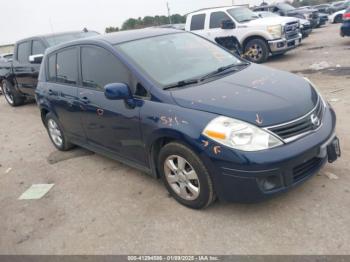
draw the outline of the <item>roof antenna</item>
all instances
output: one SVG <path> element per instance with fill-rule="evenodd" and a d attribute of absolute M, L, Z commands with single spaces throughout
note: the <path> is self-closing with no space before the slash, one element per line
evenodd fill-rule
<path fill-rule="evenodd" d="M 85 27 L 84 26 L 83 32 L 85 33 L 89 32 L 87 28 Z"/>
<path fill-rule="evenodd" d="M 49 22 L 52 33 L 55 44 L 56 44 L 55 37 L 55 35 L 52 23 L 51 18 L 50 16 L 49 21 Z"/>

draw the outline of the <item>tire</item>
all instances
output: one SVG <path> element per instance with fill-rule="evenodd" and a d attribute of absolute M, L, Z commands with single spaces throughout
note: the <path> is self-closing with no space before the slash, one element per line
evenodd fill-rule
<path fill-rule="evenodd" d="M 338 14 L 334 19 L 334 23 L 342 23 L 343 19 L 342 20 L 342 15 Z"/>
<path fill-rule="evenodd" d="M 18 106 L 23 105 L 24 101 L 25 101 L 25 97 L 24 97 L 16 90 L 11 82 L 7 80 L 3 80 L 1 85 L 2 91 L 3 94 L 8 104 L 14 107 Z"/>
<path fill-rule="evenodd" d="M 58 120 L 52 113 L 48 113 L 45 117 L 45 124 L 51 141 L 56 148 L 61 151 L 67 151 L 74 147 L 68 140 L 65 135 L 62 127 Z"/>
<path fill-rule="evenodd" d="M 269 49 L 267 44 L 264 40 L 257 38 L 255 38 L 248 41 L 244 48 L 244 55 L 246 59 L 252 62 L 257 63 L 261 63 L 266 62 L 269 56 Z"/>
<path fill-rule="evenodd" d="M 215 199 L 215 195 L 212 180 L 206 168 L 196 154 L 186 146 L 175 141 L 164 146 L 160 151 L 158 162 L 158 170 L 159 170 L 165 186 L 173 198 L 183 205 L 193 209 L 202 209 L 208 207 Z"/>

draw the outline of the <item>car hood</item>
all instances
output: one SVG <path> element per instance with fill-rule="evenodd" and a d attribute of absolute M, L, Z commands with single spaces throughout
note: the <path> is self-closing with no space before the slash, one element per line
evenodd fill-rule
<path fill-rule="evenodd" d="M 256 19 L 250 21 L 246 23 L 245 24 L 245 25 L 250 26 L 268 26 L 272 25 L 281 24 L 283 25 L 287 23 L 297 21 L 297 19 L 292 17 L 280 17 L 276 16 L 278 17 L 268 17 Z"/>
<path fill-rule="evenodd" d="M 317 103 L 318 95 L 308 82 L 304 79 L 295 75 L 285 72 L 254 64 L 252 64 L 244 69 L 219 79 L 199 85 L 173 90 L 171 94 L 176 103 L 180 106 L 226 116 L 242 120 L 256 125 L 265 126 L 275 125 L 293 120 L 304 115 L 313 109 Z"/>

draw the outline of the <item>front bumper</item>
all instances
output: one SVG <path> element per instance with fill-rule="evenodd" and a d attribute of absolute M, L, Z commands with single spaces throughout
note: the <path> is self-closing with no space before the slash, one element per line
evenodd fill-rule
<path fill-rule="evenodd" d="M 282 146 L 271 149 L 258 152 L 244 152 L 222 147 L 219 154 L 214 154 L 207 151 L 205 156 L 202 156 L 213 178 L 215 189 L 219 199 L 226 201 L 241 202 L 245 203 L 261 201 L 288 190 L 300 184 L 317 173 L 329 158 L 328 155 L 327 146 L 333 142 L 335 135 L 335 129 L 336 119 L 335 114 L 332 109 L 327 108 L 324 114 L 322 126 L 316 131 L 300 139 Z M 270 188 L 270 185 L 265 183 L 271 183 L 276 186 Z"/>
<path fill-rule="evenodd" d="M 268 41 L 270 52 L 273 54 L 283 53 L 294 48 L 295 48 L 300 45 L 301 41 L 302 35 L 299 33 L 297 37 L 290 39 L 283 38 L 276 40 L 272 40 Z"/>
<path fill-rule="evenodd" d="M 344 22 L 343 23 L 341 27 L 340 32 L 340 33 L 342 37 L 346 36 L 350 36 L 350 21 L 346 21 Z"/>

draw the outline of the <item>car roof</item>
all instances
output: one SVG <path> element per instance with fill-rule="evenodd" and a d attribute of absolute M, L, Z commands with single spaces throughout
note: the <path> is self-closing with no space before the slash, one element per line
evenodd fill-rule
<path fill-rule="evenodd" d="M 54 33 L 39 35 L 28 37 L 20 40 L 15 43 L 17 43 L 24 42 L 28 40 L 30 40 L 34 38 L 44 38 L 56 36 L 56 37 L 59 36 L 67 35 L 72 34 L 80 33 L 84 33 L 84 31 L 68 31 L 66 32 Z M 86 31 L 89 32 L 94 32 L 99 34 L 98 32 L 94 31 Z"/>
<path fill-rule="evenodd" d="M 170 28 L 146 28 L 144 29 L 138 29 L 134 30 L 122 31 L 95 36 L 75 40 L 57 45 L 48 49 L 48 53 L 50 53 L 66 47 L 82 44 L 89 44 L 97 42 L 106 42 L 112 45 L 120 44 L 121 43 L 153 37 L 177 33 L 184 33 L 184 31 Z"/>

